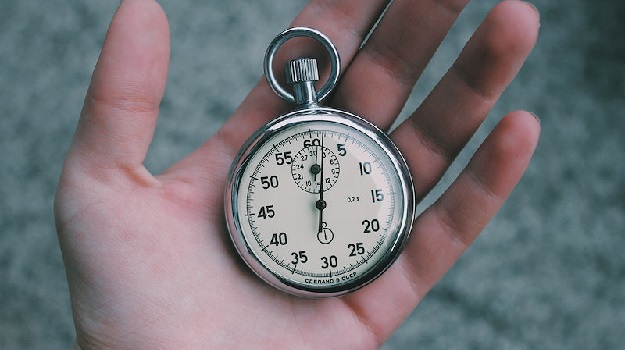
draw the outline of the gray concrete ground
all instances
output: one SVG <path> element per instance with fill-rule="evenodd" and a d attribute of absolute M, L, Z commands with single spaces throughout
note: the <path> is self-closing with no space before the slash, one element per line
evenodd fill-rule
<path fill-rule="evenodd" d="M 439 195 L 498 119 L 508 111 L 525 107 L 542 118 L 542 138 L 528 173 L 491 225 L 383 348 L 387 349 L 621 349 L 625 343 L 625 144 L 624 96 L 625 66 L 625 3 L 581 0 L 567 2 L 536 0 L 543 22 L 538 45 L 516 80 L 502 98 L 479 133 L 435 193 Z M 108 22 L 117 6 L 117 1 L 45 0 L 0 1 L 0 349 L 69 349 L 74 337 L 66 283 L 54 229 L 52 203 L 54 190 Z M 162 0 L 172 28 L 172 60 L 169 81 L 155 138 L 146 165 L 155 173 L 196 147 L 219 127 L 261 75 L 262 52 L 273 36 L 287 25 L 304 1 L 186 1 Z M 415 107 L 446 69 L 495 0 L 479 0 L 468 6 L 414 92 L 406 111 Z"/>

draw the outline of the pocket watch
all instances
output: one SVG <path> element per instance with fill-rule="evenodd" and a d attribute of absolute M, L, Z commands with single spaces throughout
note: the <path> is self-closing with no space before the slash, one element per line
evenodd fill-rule
<path fill-rule="evenodd" d="M 407 165 L 399 150 L 385 133 L 363 118 L 348 112 L 319 105 L 339 81 L 340 61 L 336 48 L 324 34 L 312 28 L 296 27 L 284 31 L 274 39 L 267 50 L 264 65 L 265 74 L 271 87 L 280 97 L 296 105 L 293 111 L 275 118 L 263 126 L 250 137 L 236 156 L 230 171 L 225 197 L 225 207 L 228 229 L 236 250 L 251 270 L 268 283 L 285 292 L 302 297 L 331 297 L 354 291 L 370 283 L 387 270 L 398 257 L 409 236 L 415 213 L 415 197 L 412 179 Z M 299 58 L 286 63 L 286 81 L 292 87 L 291 92 L 281 86 L 273 71 L 274 56 L 281 45 L 288 40 L 301 36 L 316 39 L 326 48 L 331 60 L 330 77 L 317 92 L 314 83 L 320 78 L 315 58 Z"/>

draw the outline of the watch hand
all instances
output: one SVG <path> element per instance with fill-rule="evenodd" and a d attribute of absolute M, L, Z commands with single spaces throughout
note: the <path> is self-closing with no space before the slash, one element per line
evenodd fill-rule
<path fill-rule="evenodd" d="M 319 151 L 321 151 L 320 178 L 319 200 L 316 203 L 316 208 L 320 210 L 319 218 L 319 222 L 318 233 L 322 232 L 323 228 L 323 212 L 327 204 L 324 200 L 324 188 L 323 183 L 324 183 L 323 148 L 323 135 L 321 141 L 321 146 L 317 146 L 320 148 L 317 153 L 317 157 L 319 157 Z"/>
<path fill-rule="evenodd" d="M 321 168 L 319 164 L 319 156 L 317 151 L 315 154 L 315 164 L 312 165 L 310 170 L 313 175 L 313 181 L 317 181 L 317 175 L 321 170 Z"/>

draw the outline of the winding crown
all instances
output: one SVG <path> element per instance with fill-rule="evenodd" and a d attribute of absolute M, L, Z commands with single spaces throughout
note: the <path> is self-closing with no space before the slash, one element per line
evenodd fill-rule
<path fill-rule="evenodd" d="M 316 59 L 312 58 L 301 58 L 290 61 L 286 66 L 286 79 L 288 84 L 294 84 L 300 82 L 311 81 L 315 81 L 319 80 L 319 76 L 317 64 Z"/>

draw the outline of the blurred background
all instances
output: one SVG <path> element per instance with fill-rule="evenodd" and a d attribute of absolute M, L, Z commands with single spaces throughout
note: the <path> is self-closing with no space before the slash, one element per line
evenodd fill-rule
<path fill-rule="evenodd" d="M 494 221 L 382 349 L 622 349 L 625 343 L 625 69 L 625 2 L 580 0 L 564 2 L 537 0 L 542 26 L 537 46 L 518 76 L 438 188 L 420 205 L 422 210 L 450 183 L 500 117 L 511 110 L 526 108 L 542 119 L 542 138 L 528 172 Z M 0 0 L 0 349 L 71 349 L 74 333 L 63 266 L 55 232 L 52 209 L 54 191 L 107 26 L 119 1 L 41 0 L 16 1 Z M 304 0 L 220 1 L 188 1 L 162 0 L 172 31 L 171 69 L 157 130 L 146 164 L 156 174 L 192 150 L 217 130 L 261 76 L 264 49 L 304 5 Z M 412 112 L 444 73 L 496 0 L 478 0 L 466 8 L 415 89 L 402 115 Z"/>

